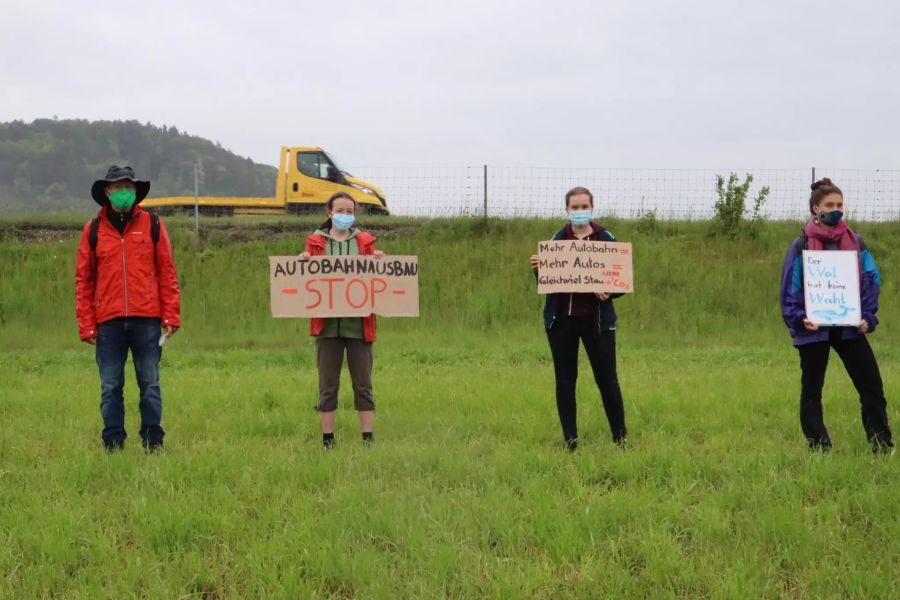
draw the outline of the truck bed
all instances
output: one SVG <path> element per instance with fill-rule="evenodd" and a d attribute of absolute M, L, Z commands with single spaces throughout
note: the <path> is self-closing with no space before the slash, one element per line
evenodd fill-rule
<path fill-rule="evenodd" d="M 264 208 L 283 209 L 286 205 L 273 197 L 264 198 L 260 197 L 213 197 L 199 196 L 199 206 L 240 208 L 241 207 Z M 173 197 L 149 198 L 143 201 L 141 205 L 150 208 L 158 207 L 194 206 L 195 202 L 194 196 L 179 196 Z"/>

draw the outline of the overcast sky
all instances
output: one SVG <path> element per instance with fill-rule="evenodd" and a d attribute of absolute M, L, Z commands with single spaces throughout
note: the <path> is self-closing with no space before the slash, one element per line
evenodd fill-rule
<path fill-rule="evenodd" d="M 281 145 L 319 145 L 334 152 L 347 167 L 500 165 L 525 166 L 757 168 L 811 166 L 900 168 L 900 3 L 893 1 L 617 1 L 502 2 L 487 0 L 424 1 L 238 2 L 196 0 L 138 2 L 1 0 L 0 7 L 0 119 L 68 118 L 131 119 L 169 125 L 218 141 L 239 154 L 274 165 Z"/>

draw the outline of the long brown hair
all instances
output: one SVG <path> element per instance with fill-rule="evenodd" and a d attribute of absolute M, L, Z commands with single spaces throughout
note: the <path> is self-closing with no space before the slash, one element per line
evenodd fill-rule
<path fill-rule="evenodd" d="M 819 205 L 824 198 L 831 194 L 839 194 L 843 199 L 843 192 L 828 178 L 824 178 L 815 182 L 810 186 L 812 190 L 809 201 L 809 205 L 811 214 L 815 214 L 813 208 Z"/>
<path fill-rule="evenodd" d="M 325 208 L 330 211 L 333 209 L 334 202 L 339 199 L 347 199 L 353 202 L 354 206 L 354 213 L 357 206 L 356 200 L 347 192 L 340 191 L 333 194 L 326 203 Z M 332 221 L 329 217 L 320 227 L 321 230 L 330 230 L 332 226 Z"/>

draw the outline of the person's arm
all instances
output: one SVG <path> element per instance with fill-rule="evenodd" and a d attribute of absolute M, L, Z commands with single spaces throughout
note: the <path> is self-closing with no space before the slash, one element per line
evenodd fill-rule
<path fill-rule="evenodd" d="M 96 343 L 97 329 L 95 306 L 96 274 L 95 256 L 90 246 L 89 239 L 90 221 L 83 230 L 78 249 L 76 261 L 75 284 L 76 318 L 79 330 L 79 336 L 82 341 L 89 343 Z"/>
<path fill-rule="evenodd" d="M 362 254 L 372 256 L 376 259 L 380 259 L 384 256 L 384 252 L 382 250 L 376 249 L 375 243 L 377 239 L 376 237 L 372 236 L 370 241 L 367 241 L 363 250 L 362 249 Z"/>
<path fill-rule="evenodd" d="M 301 259 L 309 259 L 312 255 L 312 251 L 311 236 L 307 236 L 305 243 L 304 251 L 300 254 Z"/>
<path fill-rule="evenodd" d="M 861 283 L 861 318 L 867 325 L 863 333 L 873 333 L 879 323 L 876 315 L 879 307 L 879 301 L 881 277 L 873 256 L 860 239 L 860 260 L 862 272 Z"/>
<path fill-rule="evenodd" d="M 530 256 L 530 263 L 533 274 L 536 281 L 538 280 L 539 261 L 539 257 L 535 254 Z M 556 241 L 562 239 L 564 232 L 564 228 L 556 232 L 553 237 L 552 240 Z"/>
<path fill-rule="evenodd" d="M 780 294 L 780 300 L 783 319 L 793 336 L 805 330 L 806 310 L 804 298 L 802 264 L 799 240 L 794 240 L 785 258 L 782 270 Z"/>
<path fill-rule="evenodd" d="M 159 279 L 159 290 L 162 312 L 162 325 L 166 330 L 167 335 L 173 335 L 180 327 L 180 291 L 170 238 L 161 218 L 159 224 L 160 236 L 155 248 L 155 254 L 156 266 Z"/>
<path fill-rule="evenodd" d="M 619 298 L 625 295 L 624 293 L 608 293 L 605 298 L 598 295 L 597 298 L 601 300 L 601 301 L 614 299 Z M 610 231 L 606 230 L 605 233 L 608 240 L 613 242 L 617 241 L 614 235 Z"/>

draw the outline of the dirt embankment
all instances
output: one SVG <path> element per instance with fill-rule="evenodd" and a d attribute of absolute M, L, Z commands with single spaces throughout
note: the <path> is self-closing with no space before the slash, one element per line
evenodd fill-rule
<path fill-rule="evenodd" d="M 284 221 L 250 222 L 227 218 L 205 220 L 200 223 L 200 237 L 204 241 L 211 236 L 223 236 L 229 240 L 237 242 L 277 239 L 281 237 L 306 235 L 312 231 L 320 224 L 318 220 L 312 221 L 308 219 L 293 221 L 288 218 Z M 84 223 L 73 220 L 69 222 L 53 223 L 34 221 L 25 221 L 0 223 L 0 238 L 12 238 L 24 243 L 48 243 L 64 241 L 79 237 L 84 227 Z M 365 229 L 382 238 L 393 238 L 412 232 L 418 225 L 413 222 L 380 222 L 376 220 L 363 225 Z M 166 221 L 167 226 L 171 231 L 187 229 L 193 231 L 193 221 L 175 219 Z"/>
<path fill-rule="evenodd" d="M 0 223 L 0 239 L 13 238 L 25 243 L 43 243 L 64 241 L 80 235 L 83 226 L 75 223 L 62 223 L 58 224 L 33 222 Z"/>

